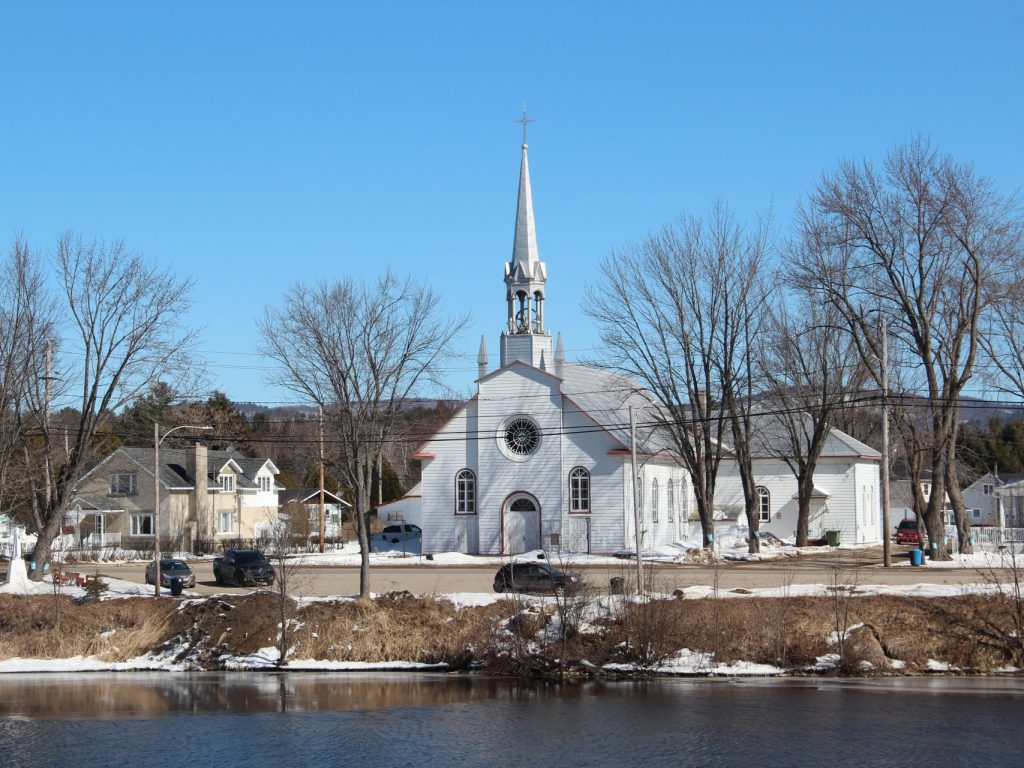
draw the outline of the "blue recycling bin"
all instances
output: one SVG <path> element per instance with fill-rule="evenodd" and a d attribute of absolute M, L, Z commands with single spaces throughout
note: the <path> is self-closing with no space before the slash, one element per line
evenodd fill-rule
<path fill-rule="evenodd" d="M 921 566 L 923 562 L 923 554 L 922 550 L 918 549 L 913 549 L 910 553 L 910 561 L 912 566 Z"/>

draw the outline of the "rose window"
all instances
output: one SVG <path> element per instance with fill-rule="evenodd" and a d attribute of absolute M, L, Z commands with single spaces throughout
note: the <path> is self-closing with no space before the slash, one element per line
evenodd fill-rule
<path fill-rule="evenodd" d="M 504 439 L 507 449 L 513 454 L 519 456 L 527 456 L 535 452 L 539 445 L 540 435 L 537 425 L 530 419 L 523 417 L 516 417 L 507 423 L 504 430 Z"/>

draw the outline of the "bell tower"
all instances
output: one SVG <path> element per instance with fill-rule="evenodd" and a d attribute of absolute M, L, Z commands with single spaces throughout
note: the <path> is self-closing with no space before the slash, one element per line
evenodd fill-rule
<path fill-rule="evenodd" d="M 524 110 L 521 122 L 523 126 L 523 141 L 512 258 L 505 266 L 504 279 L 506 287 L 507 323 L 501 337 L 501 366 L 518 359 L 540 368 L 546 368 L 552 364 L 552 338 L 545 326 L 545 305 L 546 267 L 539 257 L 533 208 L 526 137 L 526 126 L 529 121 Z"/>

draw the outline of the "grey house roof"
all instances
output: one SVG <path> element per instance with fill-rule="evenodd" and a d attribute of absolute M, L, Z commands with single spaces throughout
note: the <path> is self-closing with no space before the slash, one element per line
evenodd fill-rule
<path fill-rule="evenodd" d="M 268 463 L 269 459 L 252 458 L 244 457 L 236 451 L 223 450 L 219 451 L 209 450 L 207 454 L 207 478 L 211 485 L 215 484 L 220 471 L 230 464 L 234 466 L 237 476 L 237 486 L 242 489 L 256 489 L 258 485 L 255 478 L 260 469 Z M 190 476 L 187 470 L 187 455 L 192 449 L 170 448 L 160 448 L 160 478 L 162 486 L 166 488 L 194 488 L 195 478 Z M 87 477 L 104 465 L 117 453 L 123 454 L 152 476 L 154 463 L 154 448 L 125 446 L 119 449 L 86 475 Z M 276 473 L 276 468 L 271 461 L 271 471 Z"/>

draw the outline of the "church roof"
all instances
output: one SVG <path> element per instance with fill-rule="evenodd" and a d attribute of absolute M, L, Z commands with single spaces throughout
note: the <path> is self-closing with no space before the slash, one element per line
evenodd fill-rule
<path fill-rule="evenodd" d="M 627 376 L 595 367 L 578 364 L 565 363 L 561 367 L 562 393 L 626 447 L 631 445 L 629 410 L 631 404 L 637 412 L 637 424 L 651 419 L 640 410 L 655 403 L 652 395 L 635 380 Z M 638 446 L 649 450 L 662 449 L 645 439 L 650 433 L 649 429 L 638 428 Z"/>
<path fill-rule="evenodd" d="M 561 366 L 562 393 L 571 400 L 626 447 L 630 446 L 629 406 L 633 406 L 636 414 L 638 451 L 647 454 L 658 453 L 677 454 L 670 431 L 653 424 L 657 418 L 656 397 L 633 378 L 596 367 L 567 363 Z M 776 457 L 785 452 L 789 443 L 788 435 L 778 417 L 770 413 L 754 415 L 754 430 L 757 437 L 753 446 L 753 457 L 758 458 Z M 833 427 L 827 437 L 822 456 L 829 457 L 880 459 L 880 452 Z M 726 456 L 733 452 L 726 446 Z"/>

